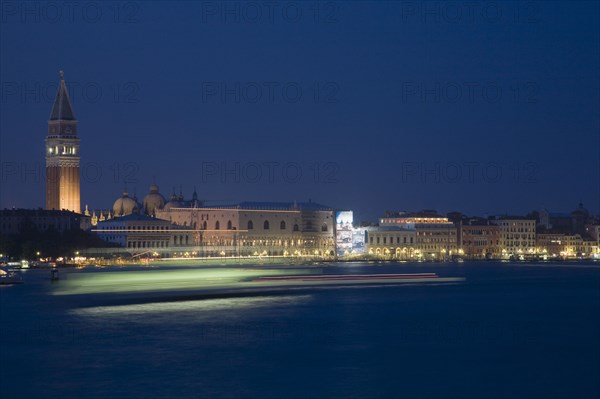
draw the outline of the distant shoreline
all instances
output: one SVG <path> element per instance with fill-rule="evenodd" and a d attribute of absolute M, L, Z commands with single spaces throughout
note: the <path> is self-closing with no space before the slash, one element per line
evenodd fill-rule
<path fill-rule="evenodd" d="M 340 266 L 366 265 L 384 265 L 388 264 L 407 265 L 451 265 L 496 264 L 501 263 L 510 266 L 542 265 L 555 266 L 562 264 L 567 264 L 571 265 L 580 264 L 591 266 L 600 265 L 600 259 L 560 259 L 538 260 L 508 260 L 492 259 L 488 260 L 478 259 L 466 259 L 460 262 L 451 260 L 447 261 L 412 261 L 387 259 L 306 259 L 276 257 L 268 258 L 165 258 L 147 261 L 123 261 L 113 262 L 107 261 L 95 263 L 75 264 L 71 263 L 55 265 L 59 269 L 96 267 L 105 268 L 135 266 L 145 267 L 178 266 L 188 267 L 199 266 L 278 266 L 282 267 L 289 266 L 313 266 L 335 264 Z M 52 269 L 49 267 L 34 267 L 30 269 Z"/>

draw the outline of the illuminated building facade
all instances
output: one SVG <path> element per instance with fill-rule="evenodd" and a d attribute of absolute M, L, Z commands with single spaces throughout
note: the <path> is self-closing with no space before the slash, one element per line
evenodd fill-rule
<path fill-rule="evenodd" d="M 162 209 L 154 209 L 155 217 L 170 221 L 175 225 L 192 228 L 194 236 L 189 248 L 201 256 L 215 256 L 219 255 L 238 256 L 335 256 L 334 209 L 312 202 L 297 203 L 277 202 L 242 202 L 237 204 L 208 206 L 192 200 L 192 206 L 184 201 L 174 205 L 166 204 Z"/>
<path fill-rule="evenodd" d="M 367 251 L 369 255 L 374 255 L 381 257 L 394 259 L 407 260 L 417 258 L 419 255 L 416 244 L 416 231 L 413 229 L 404 229 L 400 227 L 392 226 L 388 226 L 369 229 L 367 232 Z"/>
<path fill-rule="evenodd" d="M 77 135 L 77 124 L 62 71 L 60 71 L 60 82 L 49 120 L 45 154 L 46 164 L 46 210 L 67 210 L 80 213 L 80 164 L 79 149 L 80 141 Z"/>
<path fill-rule="evenodd" d="M 598 244 L 596 240 L 592 239 L 584 239 L 578 234 L 550 233 L 536 233 L 537 250 L 538 254 L 544 255 L 550 258 L 579 258 L 592 257 L 598 253 Z"/>
<path fill-rule="evenodd" d="M 485 220 L 470 221 L 471 224 L 464 224 L 460 226 L 461 248 L 464 253 L 464 257 L 468 259 L 485 259 L 496 258 L 501 255 L 500 244 L 500 230 L 498 225 L 492 224 Z"/>
<path fill-rule="evenodd" d="M 376 250 L 380 249 L 380 255 L 392 254 L 402 259 L 405 255 L 410 258 L 411 252 L 417 258 L 427 260 L 443 260 L 459 254 L 457 239 L 457 227 L 445 217 L 438 215 L 433 211 L 423 211 L 416 213 L 407 213 L 389 214 L 379 220 L 379 228 L 368 232 L 368 250 L 370 254 L 378 255 Z M 401 240 L 400 244 L 404 244 L 405 236 L 409 242 L 412 237 L 415 244 L 404 247 L 389 247 L 389 240 Z M 383 248 L 385 238 L 387 247 Z M 372 244 L 371 240 L 372 236 L 374 240 Z M 379 237 L 379 243 L 376 242 Z"/>
<path fill-rule="evenodd" d="M 518 217 L 502 217 L 493 221 L 499 226 L 500 241 L 501 257 L 508 258 L 512 256 L 523 257 L 535 255 L 536 251 L 536 220 Z"/>
<path fill-rule="evenodd" d="M 101 211 L 99 219 L 94 210 L 90 216 L 94 231 L 109 241 L 136 252 L 149 246 L 163 255 L 208 257 L 231 256 L 308 256 L 335 257 L 335 209 L 312 202 L 247 202 L 209 205 L 199 199 L 195 190 L 190 200 L 186 200 L 181 192 L 177 195 L 174 191 L 168 202 L 161 193 L 157 184 L 152 184 L 142 203 L 126 192 L 116 199 L 111 211 Z M 156 226 L 162 238 L 144 239 L 131 235 L 132 231 L 122 223 L 144 223 L 145 235 Z M 182 231 L 182 236 L 169 233 Z M 119 234 L 115 234 L 115 229 L 120 230 Z M 142 242 L 141 247 L 135 242 Z"/>

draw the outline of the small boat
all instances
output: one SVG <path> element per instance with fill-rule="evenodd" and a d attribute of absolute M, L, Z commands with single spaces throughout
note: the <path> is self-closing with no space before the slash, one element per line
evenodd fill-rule
<path fill-rule="evenodd" d="M 0 285 L 5 285 L 22 284 L 23 282 L 22 278 L 16 273 L 12 271 L 8 270 L 4 268 L 0 268 Z"/>

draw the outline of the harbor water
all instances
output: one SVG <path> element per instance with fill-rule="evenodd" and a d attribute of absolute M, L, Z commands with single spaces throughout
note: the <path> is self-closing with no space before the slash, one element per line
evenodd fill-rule
<path fill-rule="evenodd" d="M 464 277 L 462 281 L 446 284 L 374 285 L 310 289 L 286 292 L 202 298 L 186 293 L 164 301 L 153 288 L 138 294 L 134 302 L 122 293 L 92 291 L 77 295 L 59 295 L 64 287 L 75 288 L 108 272 L 132 276 L 147 272 L 140 267 L 90 268 L 60 271 L 60 280 L 51 283 L 49 270 L 23 270 L 24 284 L 0 287 L 0 398 L 444 398 L 600 398 L 600 262 L 540 263 L 467 262 L 463 263 L 335 263 L 306 265 L 308 269 L 324 274 L 435 273 L 441 277 Z M 160 271 L 180 270 L 181 265 L 150 267 L 160 279 Z M 270 271 L 286 272 L 286 267 L 267 266 Z M 263 266 L 242 265 L 247 270 L 263 270 Z M 202 265 L 184 267 L 192 270 L 208 268 Z M 214 265 L 226 271 L 232 266 Z"/>

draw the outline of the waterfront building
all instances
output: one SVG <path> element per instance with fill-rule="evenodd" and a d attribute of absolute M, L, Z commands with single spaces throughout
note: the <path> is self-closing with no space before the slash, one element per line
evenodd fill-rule
<path fill-rule="evenodd" d="M 535 255 L 536 251 L 536 220 L 517 216 L 502 216 L 492 221 L 499 226 L 500 242 L 500 247 L 501 257 L 505 258 L 516 257 L 531 257 Z"/>
<path fill-rule="evenodd" d="M 79 153 L 80 141 L 77 135 L 77 123 L 64 78 L 64 74 L 60 70 L 60 79 L 58 89 L 48 122 L 48 131 L 46 141 L 45 157 L 46 161 L 46 210 L 67 210 L 80 213 L 80 157 Z"/>
<path fill-rule="evenodd" d="M 584 238 L 578 234 L 550 233 L 536 233 L 537 248 L 537 252 L 544 256 L 552 258 L 587 258 L 594 257 L 598 252 L 599 245 L 595 239 L 590 239 Z"/>
<path fill-rule="evenodd" d="M 47 210 L 41 209 L 8 209 L 0 210 L 0 234 L 4 235 L 19 234 L 29 229 L 41 232 L 50 230 L 61 233 L 70 230 L 78 229 L 85 230 L 90 227 L 90 217 L 75 212 L 64 210 Z"/>
<path fill-rule="evenodd" d="M 145 245 L 150 245 L 165 254 L 174 254 L 175 248 L 180 252 L 199 257 L 224 256 L 311 256 L 330 257 L 335 256 L 335 212 L 333 208 L 312 202 L 243 202 L 227 204 L 210 204 L 199 200 L 195 189 L 190 200 L 186 200 L 181 192 L 177 196 L 176 191 L 167 202 L 156 184 L 152 184 L 142 204 L 125 192 L 115 200 L 112 210 L 112 219 L 109 211 L 106 221 L 100 221 L 92 211 L 92 222 L 98 224 L 94 230 L 103 237 L 110 237 L 109 241 L 131 249 L 136 252 Z M 183 230 L 183 240 L 176 233 L 168 240 L 164 232 L 162 238 L 144 239 L 132 236 L 128 226 L 122 224 L 132 222 L 158 226 L 160 232 Z M 140 247 L 136 242 L 149 242 L 159 244 L 144 244 Z M 119 230 L 120 234 L 111 233 Z M 133 232 L 138 231 L 136 226 Z"/>
<path fill-rule="evenodd" d="M 417 247 L 416 233 L 415 229 L 404 228 L 396 226 L 382 226 L 375 228 L 369 228 L 367 231 L 367 254 L 374 255 L 392 259 L 406 260 L 418 258 L 420 252 L 415 252 Z"/>
<path fill-rule="evenodd" d="M 467 219 L 465 223 L 461 223 L 459 227 L 459 234 L 461 242 L 460 247 L 464 251 L 464 256 L 468 259 L 487 259 L 496 258 L 501 255 L 500 246 L 500 230 L 498 225 L 491 223 L 488 219 L 474 218 L 472 219 Z"/>
<path fill-rule="evenodd" d="M 409 230 L 414 232 L 414 239 L 415 245 L 413 250 L 416 257 L 425 260 L 443 260 L 459 254 L 457 236 L 457 227 L 446 217 L 439 215 L 434 211 L 428 210 L 423 211 L 414 213 L 387 213 L 386 217 L 380 218 L 379 222 L 380 230 L 385 232 L 386 228 L 394 227 L 400 230 Z"/>
<path fill-rule="evenodd" d="M 566 257 L 568 253 L 567 235 L 563 233 L 538 233 L 536 236 L 536 246 L 538 249 L 538 253 L 544 256 L 544 255 L 551 258 Z M 572 257 L 574 254 L 573 249 L 571 249 L 570 254 Z"/>
<path fill-rule="evenodd" d="M 191 228 L 174 225 L 168 221 L 155 218 L 140 214 L 127 214 L 129 215 L 118 217 L 114 217 L 109 220 L 99 222 L 92 230 L 100 238 L 109 243 L 117 244 L 121 247 L 131 249 L 138 252 L 180 249 L 190 246 L 193 236 Z"/>
<path fill-rule="evenodd" d="M 334 209 L 314 202 L 244 202 L 229 204 L 218 204 L 210 205 L 194 200 L 186 202 L 178 198 L 177 202 L 170 201 L 161 209 L 155 208 L 154 212 L 157 218 L 167 220 L 175 225 L 192 228 L 194 233 L 193 243 L 194 251 L 200 254 L 210 256 L 217 254 L 232 256 L 335 256 Z"/>
<path fill-rule="evenodd" d="M 591 258 L 600 259 L 600 245 L 596 240 L 592 239 L 588 239 L 584 238 L 582 241 L 582 258 Z"/>

